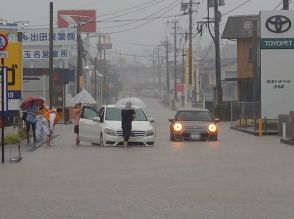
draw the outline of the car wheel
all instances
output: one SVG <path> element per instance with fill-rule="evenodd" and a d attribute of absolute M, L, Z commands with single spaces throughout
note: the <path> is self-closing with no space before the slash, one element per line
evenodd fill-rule
<path fill-rule="evenodd" d="M 208 141 L 218 141 L 218 136 L 216 135 L 211 135 L 213 136 L 209 136 Z"/>
<path fill-rule="evenodd" d="M 100 144 L 99 142 L 100 146 L 104 147 L 105 145 L 104 146 L 103 134 L 101 132 L 100 137 Z"/>

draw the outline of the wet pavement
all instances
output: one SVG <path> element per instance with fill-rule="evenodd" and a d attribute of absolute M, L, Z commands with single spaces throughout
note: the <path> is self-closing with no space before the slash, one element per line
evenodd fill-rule
<path fill-rule="evenodd" d="M 220 142 L 169 142 L 169 125 L 168 118 L 172 117 L 175 113 L 161 106 L 157 100 L 147 99 L 148 107 L 147 111 L 149 116 L 155 118 L 157 134 L 155 147 L 130 147 L 126 150 L 121 147 L 103 147 L 95 146 L 84 143 L 80 146 L 74 146 L 75 139 L 72 125 L 58 125 L 56 132 L 61 135 L 53 141 L 55 146 L 49 147 L 43 146 L 33 152 L 24 152 L 22 162 L 15 164 L 7 163 L 0 166 L 0 218 L 14 219 L 23 218 L 28 219 L 79 218 L 83 219 L 112 218 L 138 218 L 142 219 L 165 218 L 197 218 L 218 219 L 259 218 L 288 219 L 294 217 L 294 176 L 293 172 L 294 160 L 294 147 L 280 144 L 278 136 L 268 136 L 260 138 L 230 129 L 228 123 L 220 123 Z"/>

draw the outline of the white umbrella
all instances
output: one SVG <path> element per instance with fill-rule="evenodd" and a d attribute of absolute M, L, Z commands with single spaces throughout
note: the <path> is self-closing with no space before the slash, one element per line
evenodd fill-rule
<path fill-rule="evenodd" d="M 77 94 L 77 95 L 72 98 L 71 102 L 73 102 L 75 104 L 79 103 L 86 104 L 95 104 L 96 102 L 94 98 L 92 97 L 90 93 L 88 93 L 85 89 L 81 89 L 83 90 Z"/>
<path fill-rule="evenodd" d="M 116 103 L 116 107 L 121 108 L 122 108 L 126 107 L 126 103 L 129 102 L 133 103 L 132 104 L 132 107 L 137 108 L 142 108 L 146 107 L 145 103 L 139 98 L 133 97 L 127 97 L 129 98 L 124 98 L 120 100 Z"/>

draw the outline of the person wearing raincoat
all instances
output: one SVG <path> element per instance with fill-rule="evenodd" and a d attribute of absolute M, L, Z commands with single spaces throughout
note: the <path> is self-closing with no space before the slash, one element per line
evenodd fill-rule
<path fill-rule="evenodd" d="M 62 113 L 62 109 L 53 109 L 45 112 L 44 115 L 46 126 L 45 126 L 46 140 L 47 145 L 50 146 L 51 144 L 52 137 L 53 135 L 53 131 L 56 124 L 57 124 L 61 117 Z"/>
<path fill-rule="evenodd" d="M 134 108 L 132 106 L 132 102 L 128 101 L 127 103 L 126 101 L 126 105 L 124 109 L 122 109 L 121 114 L 122 122 L 121 126 L 123 131 L 124 143 L 124 147 L 125 149 L 128 145 L 128 141 L 132 131 L 132 122 L 135 118 L 136 115 L 135 112 Z"/>

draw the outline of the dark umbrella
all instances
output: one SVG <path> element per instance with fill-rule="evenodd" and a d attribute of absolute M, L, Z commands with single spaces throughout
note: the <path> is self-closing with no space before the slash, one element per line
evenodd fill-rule
<path fill-rule="evenodd" d="M 21 109 L 24 110 L 30 107 L 34 104 L 35 104 L 39 107 L 41 106 L 45 103 L 45 99 L 43 97 L 35 96 L 30 96 L 26 98 L 22 101 L 22 102 L 20 106 Z"/>

